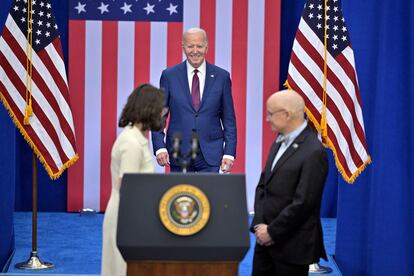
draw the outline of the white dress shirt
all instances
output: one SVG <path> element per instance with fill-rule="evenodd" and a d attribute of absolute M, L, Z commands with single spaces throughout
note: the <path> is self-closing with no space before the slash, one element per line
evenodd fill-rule
<path fill-rule="evenodd" d="M 206 61 L 204 60 L 202 64 L 197 69 L 198 71 L 197 76 L 198 74 L 200 89 L 200 102 L 202 99 L 205 84 L 206 68 Z M 187 73 L 189 86 L 190 92 L 191 94 L 193 75 L 194 77 L 194 71 L 196 68 L 194 68 L 188 61 L 186 62 L 187 66 Z"/>
<path fill-rule="evenodd" d="M 276 141 L 276 143 L 283 141 L 281 144 L 279 149 L 272 163 L 271 170 L 273 171 L 274 168 L 277 162 L 283 154 L 289 147 L 293 142 L 306 127 L 307 125 L 307 121 L 304 121 L 304 123 L 298 127 L 298 128 L 286 135 L 280 134 L 279 135 Z"/>
<path fill-rule="evenodd" d="M 197 74 L 199 79 L 200 91 L 200 102 L 201 102 L 203 95 L 205 85 L 206 73 L 206 61 L 204 60 L 202 64 L 197 68 L 198 72 Z M 188 61 L 186 61 L 187 69 L 187 76 L 189 87 L 190 92 L 191 94 L 193 75 L 194 77 L 194 70 L 197 69 L 193 67 Z M 156 155 L 163 152 L 167 152 L 166 148 L 161 148 L 156 151 Z M 228 155 L 223 155 L 223 158 L 228 158 L 226 159 L 235 160 L 234 156 Z"/>

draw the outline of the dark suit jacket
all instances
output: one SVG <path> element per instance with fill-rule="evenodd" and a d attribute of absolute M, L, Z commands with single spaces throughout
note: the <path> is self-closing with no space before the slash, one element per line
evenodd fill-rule
<path fill-rule="evenodd" d="M 228 72 L 212 64 L 206 63 L 206 75 L 205 84 L 200 107 L 197 113 L 193 107 L 188 81 L 186 61 L 175 66 L 165 69 L 162 73 L 160 81 L 160 87 L 164 91 L 166 100 L 166 105 L 169 109 L 170 119 L 168 128 L 166 134 L 166 143 L 164 143 L 164 131 L 152 133 L 152 138 L 154 153 L 161 148 L 166 148 L 171 155 L 172 150 L 174 133 L 180 132 L 182 136 L 181 152 L 185 154 L 190 150 L 191 138 L 194 131 L 197 135 L 199 140 L 200 148 L 206 162 L 212 166 L 220 166 L 223 154 L 236 156 L 236 124 L 231 87 L 231 83 L 230 76 Z M 170 158 L 171 163 L 176 165 L 174 161 Z"/>
<path fill-rule="evenodd" d="M 325 150 L 313 131 L 308 125 L 289 147 L 280 158 L 271 172 L 270 167 L 276 154 L 279 144 L 273 144 L 265 169 L 262 173 L 256 190 L 255 203 L 254 207 L 255 213 L 251 229 L 258 224 L 263 223 L 268 225 L 268 231 L 275 244 L 267 248 L 256 244 L 256 250 L 268 250 L 274 259 L 293 264 L 310 264 L 319 261 L 320 257 L 327 259 L 323 243 L 322 229 L 320 221 L 320 208 L 323 189 L 328 170 L 328 163 Z"/>

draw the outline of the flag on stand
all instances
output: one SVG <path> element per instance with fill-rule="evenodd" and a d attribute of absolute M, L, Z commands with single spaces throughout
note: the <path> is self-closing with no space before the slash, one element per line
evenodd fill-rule
<path fill-rule="evenodd" d="M 348 32 L 342 12 L 340 0 L 307 0 L 294 42 L 288 71 L 287 86 L 301 94 L 304 98 L 308 117 L 315 126 L 321 133 L 324 144 L 333 150 L 337 167 L 342 176 L 348 183 L 352 183 L 371 161 L 368 151 L 365 135 L 362 107 L 355 66 L 354 55 Z"/>
<path fill-rule="evenodd" d="M 232 79 L 232 88 L 235 105 L 238 136 L 237 155 L 233 172 L 246 172 L 248 199 L 250 210 L 253 203 L 254 190 L 269 149 L 274 137 L 265 121 L 264 104 L 268 96 L 279 89 L 279 60 L 280 0 L 148 0 L 144 1 L 128 0 L 69 0 L 69 87 L 73 93 L 74 113 L 78 147 L 80 159 L 68 172 L 68 211 L 77 211 L 82 208 L 91 208 L 104 211 L 111 190 L 110 159 L 111 147 L 118 133 L 117 120 L 129 94 L 137 85 L 148 82 L 158 86 L 162 70 L 184 60 L 181 45 L 183 31 L 193 27 L 201 27 L 207 31 L 209 42 L 207 60 L 229 71 Z M 164 168 L 158 167 L 157 172 L 164 172 Z"/>
<path fill-rule="evenodd" d="M 58 178 L 66 168 L 76 161 L 78 157 L 76 152 L 74 127 L 69 97 L 65 66 L 58 29 L 52 12 L 52 8 L 49 0 L 14 0 L 0 38 L 0 97 L 14 122 L 35 153 L 43 164 L 52 180 Z"/>

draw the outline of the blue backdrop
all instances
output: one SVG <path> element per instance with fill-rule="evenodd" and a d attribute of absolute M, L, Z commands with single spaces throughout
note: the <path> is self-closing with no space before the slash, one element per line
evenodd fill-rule
<path fill-rule="evenodd" d="M 412 17 L 414 10 L 414 2 L 410 0 L 363 0 L 349 0 L 341 2 L 354 50 L 363 106 L 367 142 L 373 162 L 362 174 L 353 185 L 346 184 L 340 177 L 336 176 L 338 181 L 336 260 L 343 275 L 413 275 L 414 267 L 414 206 L 413 158 L 414 154 L 412 135 L 413 133 L 414 81 L 414 21 Z M 291 44 L 303 9 L 304 0 L 282 0 L 282 33 L 281 80 L 286 79 Z M 327 188 L 331 189 L 331 183 L 327 183 Z M 334 177 L 331 172 L 330 179 Z"/>
<path fill-rule="evenodd" d="M 0 199 L 0 273 L 6 263 L 14 247 L 13 211 L 32 211 L 32 152 L 27 143 L 12 122 L 5 108 L 0 104 Z M 40 211 L 66 211 L 66 173 L 56 181 L 51 181 L 46 172 L 41 164 L 37 161 L 38 173 L 38 191 L 39 195 L 38 206 Z M 51 0 L 57 22 L 59 26 L 62 39 L 63 48 L 65 57 L 67 57 L 67 20 L 68 16 L 67 1 L 55 0 Z M 0 9 L 0 29 L 2 31 L 12 0 L 1 0 Z"/>
<path fill-rule="evenodd" d="M 352 186 L 339 182 L 337 239 L 336 258 L 344 275 L 414 275 L 414 210 L 413 151 L 414 87 L 414 22 L 412 18 L 414 11 L 413 0 L 396 1 L 355 0 L 342 2 L 355 53 L 364 110 L 365 126 L 367 140 L 373 163 Z"/>
<path fill-rule="evenodd" d="M 364 113 L 365 127 L 368 145 L 373 161 L 352 186 L 343 182 L 336 172 L 331 158 L 329 179 L 324 194 L 322 215 L 327 216 L 338 216 L 336 259 L 344 275 L 411 275 L 414 270 L 414 239 L 410 235 L 414 230 L 414 193 L 412 173 L 414 152 L 411 138 L 414 100 L 411 94 L 414 90 L 413 83 L 414 22 L 411 16 L 414 12 L 414 3 L 410 0 L 364 0 L 343 0 L 343 9 L 355 53 Z M 4 214 L 12 211 L 15 203 L 17 210 L 31 210 L 31 152 L 27 144 L 13 126 L 4 108 L 0 108 L 1 141 L 0 174 L 0 217 L 2 221 L 0 228 L 0 268 L 5 255 L 1 253 L 13 243 L 12 226 L 4 227 L 3 221 L 12 223 L 10 216 L 3 220 Z M 281 81 L 285 80 L 292 44 L 302 11 L 305 0 L 282 0 L 281 67 Z M 57 181 L 51 181 L 39 163 L 39 211 L 66 211 L 66 173 Z M 67 57 L 67 1 L 51 0 L 55 15 L 60 28 L 65 57 Z M 0 28 L 2 28 L 12 0 L 1 0 L 0 11 Z M 338 205 L 336 209 L 336 195 L 338 191 Z M 3 200 L 4 195 L 8 195 L 8 200 Z"/>
<path fill-rule="evenodd" d="M 16 172 L 14 166 L 16 156 L 15 147 L 15 127 L 11 120 L 1 120 L 0 142 L 1 140 L 0 147 L 0 201 L 0 272 L 2 272 L 3 265 L 4 265 L 12 252 L 14 245 L 14 239 L 13 218 L 12 214 L 14 210 L 14 197 L 15 193 L 14 186 Z M 8 116 L 7 112 L 4 108 L 0 108 L 0 117 L 4 117 Z"/>
<path fill-rule="evenodd" d="M 11 167 L 1 167 L 0 171 L 16 170 L 16 174 L 14 183 L 8 183 L 15 185 L 15 211 L 32 211 L 32 151 L 20 133 L 14 128 L 4 129 L 4 124 L 11 122 L 10 118 L 2 104 L 0 104 L 3 112 L 0 113 L 0 123 L 2 132 L 6 131 L 14 137 L 13 145 L 8 145 L 3 142 L 3 147 L 15 147 L 16 155 L 16 161 L 7 165 Z M 38 199 L 38 205 L 39 211 L 66 211 L 66 172 L 58 180 L 52 181 L 48 176 L 42 164 L 37 161 L 38 185 L 39 196 Z M 68 45 L 67 41 L 68 35 L 68 5 L 67 1 L 55 0 L 51 0 L 54 15 L 55 15 L 61 36 L 64 55 L 67 59 L 67 51 Z M 2 31 L 12 0 L 1 0 L 0 9 L 0 30 Z M 1 151 L 2 157 L 8 157 L 5 152 Z M 0 179 L 0 180 L 3 185 L 3 179 Z"/>

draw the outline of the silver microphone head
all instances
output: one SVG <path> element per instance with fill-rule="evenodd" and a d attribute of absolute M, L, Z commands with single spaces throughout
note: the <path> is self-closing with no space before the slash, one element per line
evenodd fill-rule
<path fill-rule="evenodd" d="M 181 133 L 175 133 L 173 137 L 173 141 L 172 156 L 175 160 L 176 159 L 178 158 L 180 153 L 180 149 L 182 137 Z"/>
<path fill-rule="evenodd" d="M 196 133 L 194 132 L 192 133 L 191 144 L 191 157 L 193 160 L 196 159 L 198 153 L 199 147 L 198 137 Z"/>

